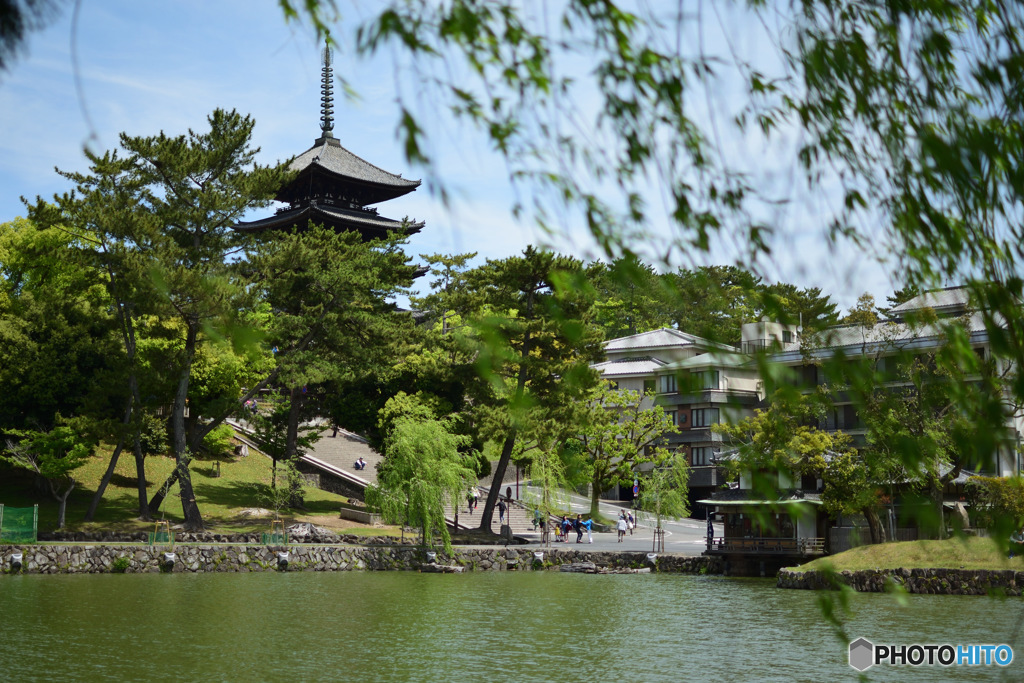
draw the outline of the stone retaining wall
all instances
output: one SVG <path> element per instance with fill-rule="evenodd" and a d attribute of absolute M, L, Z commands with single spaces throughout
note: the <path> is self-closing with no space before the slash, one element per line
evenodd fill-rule
<path fill-rule="evenodd" d="M 131 543 L 147 543 L 149 538 L 148 532 L 39 532 L 39 540 L 48 543 L 92 543 L 109 545 Z M 261 532 L 226 534 L 207 532 L 194 533 L 174 530 L 175 543 L 222 544 L 257 544 L 261 542 Z M 354 534 L 338 534 L 331 532 L 325 532 L 314 538 L 297 541 L 303 543 L 360 544 L 365 542 L 366 536 Z M 396 537 L 384 536 L 374 537 L 374 543 L 381 545 L 416 545 L 410 533 L 408 538 L 403 541 Z M 0 546 L 0 553 L 4 547 Z"/>
<path fill-rule="evenodd" d="M 309 463 L 299 460 L 296 465 L 296 469 L 316 488 L 357 500 L 364 500 L 365 493 L 363 489 L 357 485 L 330 472 L 325 471 Z"/>
<path fill-rule="evenodd" d="M 279 553 L 288 552 L 287 571 L 416 570 L 428 561 L 424 549 L 404 546 L 338 546 L 308 545 L 281 547 L 226 545 L 179 545 L 172 549 L 146 546 L 89 545 L 75 546 L 50 545 L 0 546 L 0 569 L 5 574 L 12 573 L 11 556 L 18 551 L 23 554 L 21 572 L 31 574 L 186 572 L 243 572 L 280 570 Z M 492 571 L 542 569 L 576 562 L 592 562 L 601 567 L 650 567 L 646 553 L 570 551 L 533 548 L 454 548 L 451 557 L 438 551 L 435 563 L 461 566 L 470 571 Z M 655 571 L 679 573 L 721 573 L 721 563 L 717 558 L 661 555 L 656 558 Z M 165 552 L 176 553 L 173 565 L 163 563 Z M 543 561 L 536 561 L 534 552 L 543 552 Z"/>
<path fill-rule="evenodd" d="M 782 588 L 816 590 L 838 589 L 843 584 L 861 592 L 885 592 L 899 586 L 909 593 L 955 595 L 986 595 L 997 593 L 1013 596 L 1020 596 L 1024 587 L 1024 572 L 1006 570 L 924 569 L 900 569 L 850 571 L 846 570 L 828 575 L 815 571 L 801 572 L 783 569 L 778 574 L 777 587 Z"/>

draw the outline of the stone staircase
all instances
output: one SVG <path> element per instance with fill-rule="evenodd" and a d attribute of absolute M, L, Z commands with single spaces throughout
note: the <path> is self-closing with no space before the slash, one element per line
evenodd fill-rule
<path fill-rule="evenodd" d="M 339 428 L 336 436 L 332 436 L 334 432 L 330 427 L 320 432 L 321 437 L 308 454 L 337 468 L 353 474 L 371 483 L 376 483 L 377 471 L 376 465 L 384 458 L 369 446 L 366 439 L 358 435 Z M 367 464 L 365 469 L 357 471 L 354 466 L 355 462 L 361 456 Z"/>
<path fill-rule="evenodd" d="M 510 513 L 506 511 L 507 521 L 514 535 L 530 534 L 534 533 L 533 518 L 533 511 L 524 507 L 514 500 Z M 481 490 L 481 496 L 480 503 L 474 512 L 469 513 L 465 500 L 461 501 L 458 510 L 458 519 L 460 528 L 478 528 L 486 496 L 486 490 Z M 499 511 L 495 509 L 492 519 L 491 531 L 496 534 L 500 533 Z M 455 509 L 448 505 L 445 512 L 446 516 L 450 521 L 454 520 Z"/>

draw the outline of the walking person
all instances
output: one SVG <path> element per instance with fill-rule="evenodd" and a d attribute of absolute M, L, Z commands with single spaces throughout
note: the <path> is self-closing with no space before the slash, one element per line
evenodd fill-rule
<path fill-rule="evenodd" d="M 624 513 L 620 513 L 617 523 L 617 538 L 619 543 L 623 542 L 623 539 L 625 535 L 627 524 Z"/>
<path fill-rule="evenodd" d="M 627 525 L 630 535 L 633 535 L 633 530 L 635 526 L 635 518 L 630 511 L 627 515 Z"/>
<path fill-rule="evenodd" d="M 505 512 L 507 507 L 505 501 L 499 498 L 498 505 L 497 505 L 499 513 L 499 524 L 504 525 Z"/>
<path fill-rule="evenodd" d="M 478 506 L 480 494 L 478 487 L 474 486 L 471 488 L 473 500 L 473 507 L 474 511 Z"/>
<path fill-rule="evenodd" d="M 467 497 L 468 513 L 472 514 L 473 510 L 474 498 L 474 487 L 469 487 L 467 491 Z"/>
<path fill-rule="evenodd" d="M 592 532 L 592 528 L 593 520 L 589 519 L 583 522 L 583 526 L 585 527 L 588 539 L 588 543 L 593 544 Z"/>
<path fill-rule="evenodd" d="M 583 522 L 580 514 L 578 514 L 574 522 L 574 527 L 577 534 L 577 538 L 576 543 L 578 544 L 582 542 L 582 537 L 584 529 Z"/>
<path fill-rule="evenodd" d="M 543 527 L 543 519 L 542 514 L 538 507 L 535 506 L 533 523 L 535 532 L 537 529 Z"/>

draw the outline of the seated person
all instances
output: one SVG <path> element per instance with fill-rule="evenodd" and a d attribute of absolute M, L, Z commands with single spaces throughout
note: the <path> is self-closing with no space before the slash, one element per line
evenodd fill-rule
<path fill-rule="evenodd" d="M 365 469 L 366 463 L 362 457 L 361 457 L 356 461 L 355 465 L 355 469 L 357 470 L 361 470 Z"/>

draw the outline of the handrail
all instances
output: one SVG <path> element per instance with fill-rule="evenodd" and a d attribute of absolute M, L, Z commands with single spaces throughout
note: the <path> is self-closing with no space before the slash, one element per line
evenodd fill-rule
<path fill-rule="evenodd" d="M 781 538 L 759 537 L 750 538 L 734 537 L 712 537 L 706 546 L 709 551 L 741 551 L 775 553 L 824 554 L 825 550 L 825 539 L 809 537 L 801 538 Z"/>

